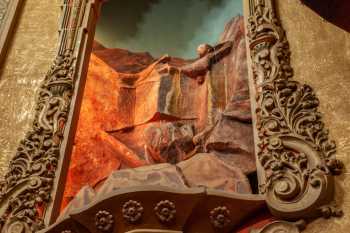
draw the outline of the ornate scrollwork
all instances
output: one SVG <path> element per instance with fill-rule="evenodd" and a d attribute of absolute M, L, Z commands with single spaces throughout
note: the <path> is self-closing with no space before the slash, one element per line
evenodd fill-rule
<path fill-rule="evenodd" d="M 210 212 L 210 218 L 212 225 L 216 228 L 223 228 L 229 225 L 231 221 L 230 216 L 230 212 L 227 207 L 223 206 L 218 206 L 220 207 L 217 207 Z"/>
<path fill-rule="evenodd" d="M 9 166 L 9 171 L 6 175 L 4 180 L 0 183 L 0 208 L 2 228 L 3 231 L 11 231 L 14 227 L 18 230 L 21 224 L 21 232 L 34 231 L 40 229 L 43 225 L 40 211 L 49 201 L 58 160 L 60 144 L 62 140 L 63 131 L 67 119 L 73 87 L 74 58 L 71 50 L 67 50 L 64 54 L 59 55 L 55 60 L 44 81 L 39 90 L 38 95 L 35 118 L 32 126 L 32 130 L 27 133 L 25 139 L 21 141 L 16 153 Z"/>
<path fill-rule="evenodd" d="M 333 204 L 328 204 L 330 205 L 325 205 L 321 207 L 320 206 L 320 210 L 322 214 L 322 215 L 324 218 L 337 217 L 341 217 L 343 215 L 343 211 L 337 207 L 337 206 Z"/>
<path fill-rule="evenodd" d="M 250 16 L 248 22 L 248 33 L 257 106 L 256 111 L 256 125 L 258 132 L 258 158 L 264 170 L 265 181 L 261 186 L 261 192 L 266 194 L 268 203 L 272 211 L 279 216 L 290 218 L 303 217 L 302 213 L 313 217 L 319 214 L 318 208 L 330 201 L 333 191 L 333 182 L 332 175 L 340 175 L 342 168 L 342 163 L 334 158 L 335 148 L 335 142 L 328 140 L 328 132 L 324 127 L 320 114 L 317 110 L 319 102 L 310 86 L 301 84 L 292 80 L 293 70 L 290 64 L 290 49 L 285 33 L 275 14 L 272 0 L 250 0 Z"/>
<path fill-rule="evenodd" d="M 107 211 L 103 210 L 102 211 L 98 211 L 98 212 L 95 216 L 95 224 L 97 229 L 104 232 L 108 232 L 112 230 L 114 223 L 114 219 L 112 214 Z"/>
<path fill-rule="evenodd" d="M 283 221 L 276 221 L 268 224 L 262 228 L 260 229 L 254 229 L 249 232 L 252 233 L 299 233 L 305 228 L 305 224 L 306 224 L 302 219 L 301 221 L 295 222 L 295 223 Z"/>
<path fill-rule="evenodd" d="M 122 210 L 123 216 L 125 220 L 131 223 L 135 223 L 139 221 L 142 217 L 144 209 L 143 208 L 141 204 L 141 203 L 138 202 L 133 200 L 128 200 L 123 206 Z"/>
<path fill-rule="evenodd" d="M 168 224 L 174 221 L 176 216 L 176 208 L 174 203 L 168 200 L 163 200 L 165 201 L 161 201 L 155 206 L 154 210 L 156 215 L 160 222 L 167 224 Z"/>

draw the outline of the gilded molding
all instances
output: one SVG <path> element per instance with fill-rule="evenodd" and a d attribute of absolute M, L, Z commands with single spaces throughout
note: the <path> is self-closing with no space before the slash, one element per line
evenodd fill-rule
<path fill-rule="evenodd" d="M 258 137 L 257 146 L 257 156 L 262 168 L 259 172 L 263 178 L 260 182 L 261 193 L 265 194 L 268 205 L 273 214 L 281 218 L 292 219 L 316 217 L 323 215 L 327 217 L 330 215 L 337 216 L 341 215 L 341 211 L 331 211 L 335 208 L 323 207 L 333 200 L 333 176 L 340 174 L 343 166 L 341 162 L 335 159 L 335 142 L 330 140 L 321 118 L 321 114 L 317 110 L 319 102 L 310 86 L 299 83 L 293 79 L 293 70 L 290 63 L 290 50 L 286 35 L 275 12 L 273 0 L 250 0 L 250 14 L 248 20 L 248 35 L 253 75 L 253 94 L 256 99 L 256 120 L 255 125 Z"/>

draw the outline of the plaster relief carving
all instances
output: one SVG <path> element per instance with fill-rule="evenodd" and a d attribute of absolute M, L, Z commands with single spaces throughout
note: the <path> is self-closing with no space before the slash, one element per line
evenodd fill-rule
<path fill-rule="evenodd" d="M 225 227 L 231 222 L 230 217 L 230 212 L 227 207 L 223 206 L 219 206 L 221 207 L 217 207 L 210 212 L 210 218 L 211 222 L 215 228 L 223 228 Z"/>
<path fill-rule="evenodd" d="M 26 233 L 38 231 L 46 226 L 44 221 L 46 212 L 52 200 L 52 191 L 55 181 L 57 168 L 59 163 L 61 152 L 61 145 L 64 138 L 64 132 L 70 110 L 70 106 L 74 88 L 75 76 L 77 74 L 76 65 L 81 61 L 76 58 L 77 50 L 81 49 L 75 44 L 75 40 L 83 35 L 77 33 L 87 26 L 81 22 L 87 9 L 91 8 L 91 1 L 76 0 L 71 2 L 63 1 L 63 10 L 61 34 L 61 39 L 58 54 L 39 89 L 37 95 L 35 111 L 35 118 L 30 131 L 26 134 L 25 138 L 21 141 L 15 156 L 11 159 L 7 173 L 0 184 L 0 227 L 2 233 L 9 232 L 19 232 Z"/>
<path fill-rule="evenodd" d="M 305 227 L 305 222 L 303 221 L 299 221 L 294 223 L 290 222 L 282 221 L 276 221 L 271 223 L 270 223 L 258 230 L 259 229 L 254 229 L 249 232 L 252 233 L 300 233 Z"/>
<path fill-rule="evenodd" d="M 228 232 L 247 217 L 245 213 L 235 210 L 235 205 L 246 204 L 247 212 L 260 210 L 263 205 L 262 195 L 250 195 L 249 182 L 243 177 L 256 168 L 249 165 L 232 169 L 230 165 L 223 166 L 223 153 L 244 152 L 244 156 L 254 154 L 248 145 L 252 142 L 232 143 L 231 136 L 235 133 L 233 120 L 242 124 L 251 124 L 250 111 L 234 111 L 240 106 L 245 110 L 248 90 L 243 87 L 236 95 L 226 99 L 225 105 L 213 98 L 210 107 L 217 105 L 208 113 L 208 125 L 202 123 L 200 133 L 195 135 L 190 124 L 179 124 L 169 123 L 159 126 L 165 119 L 151 118 L 159 122 L 149 128 L 140 128 L 143 133 L 164 132 L 164 125 L 174 133 L 160 139 L 168 140 L 164 150 L 176 149 L 172 158 L 168 159 L 169 153 L 164 154 L 157 150 L 152 141 L 146 142 L 144 151 L 149 163 L 167 162 L 174 163 L 187 159 L 179 165 L 156 164 L 145 168 L 132 169 L 147 164 L 136 153 L 117 138 L 117 133 L 111 136 L 106 131 L 98 131 L 97 137 L 122 154 L 120 160 L 132 168 L 112 173 L 102 187 L 94 204 L 99 205 L 105 200 L 115 203 L 124 198 L 121 205 L 124 216 L 115 216 L 115 206 L 111 205 L 105 210 L 95 213 L 95 227 L 103 231 L 113 231 L 114 219 L 120 217 L 132 223 L 139 221 L 145 211 L 153 211 L 155 221 L 168 230 L 146 229 L 136 229 L 128 232 L 180 232 L 183 227 L 195 223 L 194 232 L 198 232 L 197 227 L 212 233 L 213 227 Z M 339 216 L 343 213 L 330 204 L 333 198 L 333 176 L 341 173 L 343 164 L 334 157 L 335 145 L 329 138 L 317 109 L 318 101 L 310 87 L 292 80 L 293 71 L 290 65 L 290 51 L 285 33 L 276 16 L 272 0 L 250 0 L 250 16 L 248 20 L 248 35 L 253 74 L 253 81 L 256 109 L 257 157 L 262 170 L 258 170 L 261 179 L 260 188 L 273 214 L 283 219 L 302 219 L 318 217 Z M 76 96 L 75 81 L 78 75 L 80 52 L 87 49 L 78 46 L 84 44 L 87 23 L 99 14 L 98 2 L 80 0 L 70 1 L 65 0 L 59 53 L 39 90 L 35 118 L 31 130 L 21 142 L 16 154 L 10 164 L 8 173 L 0 186 L 0 214 L 1 232 L 34 232 L 44 228 L 45 211 L 51 200 L 51 191 L 57 178 L 56 170 L 63 155 L 61 145 L 65 138 L 64 129 L 72 113 L 71 100 Z M 201 87 L 206 81 L 202 78 L 212 72 L 220 72 L 220 59 L 224 59 L 232 43 L 218 44 L 219 55 L 200 57 L 197 62 L 178 66 L 168 64 L 169 57 L 165 56 L 152 64 L 150 70 L 157 73 L 157 78 L 165 76 L 175 76 L 171 84 L 179 84 L 178 75 L 187 75 L 191 83 L 191 76 L 196 72 L 194 86 Z M 199 164 L 212 165 L 198 167 L 211 169 L 226 168 L 228 174 L 235 174 L 244 185 L 234 182 L 231 188 L 234 192 L 213 191 L 209 188 L 223 187 L 222 183 L 205 184 L 206 189 L 195 188 L 197 176 L 192 174 L 192 179 L 184 180 L 185 168 L 181 171 L 181 166 L 187 167 L 187 161 L 195 161 Z M 183 117 L 178 108 L 179 98 L 175 98 L 180 86 L 173 85 L 169 92 L 162 110 L 165 114 L 174 113 L 174 117 Z M 272 232 L 300 232 L 298 227 L 285 222 L 275 222 L 258 231 L 259 233 Z M 134 86 L 135 76 L 121 75 L 125 90 Z M 84 202 L 76 202 L 81 204 L 78 215 L 92 217 Z M 139 126 L 134 119 L 124 117 L 126 128 L 135 128 Z M 149 187 L 164 183 L 187 190 L 179 190 Z M 212 46 L 204 45 L 199 47 L 200 55 L 203 49 L 210 55 L 215 54 Z M 136 195 L 142 202 L 131 201 L 125 202 L 125 195 Z M 206 213 L 205 221 L 192 218 L 193 214 Z M 150 198 L 154 198 L 156 206 L 145 206 Z M 141 183 L 148 183 L 141 190 L 131 191 Z M 220 86 L 213 85 L 211 91 L 221 92 Z M 75 220 L 68 215 L 67 222 L 75 224 Z M 203 155 L 191 158 L 194 154 L 198 155 L 197 148 Z M 227 136 L 219 134 L 222 128 Z M 47 227 L 44 231 L 49 232 L 53 229 Z M 59 221 L 53 228 L 61 226 Z M 125 176 L 133 179 L 125 181 Z M 171 229 L 173 223 L 177 230 Z M 220 177 L 219 181 L 228 182 Z M 136 185 L 130 188 L 130 182 Z M 181 205 L 185 199 L 187 205 Z M 108 199 L 102 194 L 109 194 Z M 155 114 L 156 118 L 164 116 Z M 188 180 L 194 180 L 192 185 Z"/>
<path fill-rule="evenodd" d="M 25 139 L 21 141 L 16 154 L 12 159 L 9 167 L 9 171 L 2 182 L 0 187 L 1 193 L 0 212 L 1 210 L 1 221 L 4 232 L 9 231 L 15 227 L 17 230 L 21 226 L 25 232 L 35 231 L 43 227 L 43 220 L 40 216 L 40 207 L 43 208 L 50 200 L 50 194 L 55 176 L 59 154 L 60 145 L 69 109 L 69 104 L 73 89 L 73 75 L 75 58 L 73 56 L 72 50 L 68 50 L 63 54 L 58 56 L 52 66 L 39 90 L 36 111 L 36 116 L 32 126 L 32 131 L 28 132 Z"/>
<path fill-rule="evenodd" d="M 155 213 L 159 220 L 160 221 L 165 224 L 169 224 L 175 221 L 176 215 L 176 208 L 174 203 L 168 200 L 166 200 L 158 202 L 154 209 Z"/>
<path fill-rule="evenodd" d="M 122 210 L 124 219 L 131 223 L 135 223 L 141 220 L 143 213 L 144 210 L 140 202 L 135 201 L 133 200 L 129 200 L 131 201 L 127 201 L 123 206 Z"/>
<path fill-rule="evenodd" d="M 251 57 L 256 101 L 256 128 L 258 136 L 258 149 L 257 153 L 259 161 L 263 169 L 263 178 L 261 186 L 261 192 L 266 194 L 268 204 L 272 212 L 280 217 L 289 218 L 315 217 L 321 215 L 319 208 L 332 200 L 333 196 L 333 176 L 341 173 L 342 163 L 335 159 L 335 142 L 328 139 L 328 132 L 324 127 L 320 114 L 317 110 L 319 102 L 310 86 L 301 84 L 293 80 L 293 71 L 290 64 L 290 51 L 286 35 L 276 15 L 272 0 L 250 0 L 250 15 L 248 21 L 248 29 L 249 45 Z"/>
<path fill-rule="evenodd" d="M 95 216 L 95 224 L 97 229 L 103 232 L 108 232 L 112 231 L 114 224 L 114 219 L 112 214 L 107 211 L 103 210 L 100 210 Z"/>

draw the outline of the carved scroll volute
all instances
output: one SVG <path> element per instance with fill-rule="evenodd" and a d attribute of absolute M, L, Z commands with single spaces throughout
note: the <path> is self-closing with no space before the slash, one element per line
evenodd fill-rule
<path fill-rule="evenodd" d="M 256 127 L 258 139 L 257 154 L 258 160 L 261 166 L 260 177 L 264 177 L 260 184 L 261 192 L 266 194 L 267 203 L 273 214 L 279 217 L 290 219 L 316 217 L 323 214 L 327 217 L 331 215 L 340 215 L 342 211 L 337 211 L 332 208 L 323 206 L 332 201 L 334 185 L 333 176 L 341 172 L 342 164 L 334 158 L 335 142 L 328 140 L 328 132 L 324 127 L 320 114 L 317 109 L 319 103 L 311 87 L 304 85 L 292 80 L 293 72 L 290 63 L 290 49 L 285 33 L 275 14 L 273 0 L 250 0 L 250 15 L 248 21 L 248 33 L 250 53 L 252 65 L 254 88 L 253 92 L 256 98 Z"/>
<path fill-rule="evenodd" d="M 48 205 L 51 201 L 51 194 L 54 183 L 55 175 L 60 155 L 61 144 L 63 140 L 64 131 L 68 117 L 77 71 L 77 66 L 80 62 L 76 55 L 82 50 L 78 41 L 85 29 L 83 24 L 86 19 L 87 8 L 93 5 L 94 0 L 63 0 L 63 10 L 62 25 L 60 31 L 60 40 L 58 54 L 39 89 L 37 96 L 35 114 L 35 118 L 31 129 L 20 143 L 15 155 L 10 162 L 8 171 L 0 185 L 0 221 L 1 233 L 9 232 L 18 233 L 27 233 L 34 232 L 44 227 L 44 219 Z"/>
<path fill-rule="evenodd" d="M 304 228 L 305 230 L 305 222 L 301 220 L 302 221 L 294 222 L 278 221 L 272 222 L 264 226 L 263 228 L 259 229 L 253 229 L 249 232 L 252 233 L 300 233 Z"/>

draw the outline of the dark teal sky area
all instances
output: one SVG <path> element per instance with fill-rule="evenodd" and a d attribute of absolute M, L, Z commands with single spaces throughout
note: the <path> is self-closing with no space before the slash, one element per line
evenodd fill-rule
<path fill-rule="evenodd" d="M 221 33 L 223 32 L 226 22 L 235 16 L 242 13 L 242 0 L 110 0 L 103 6 L 102 15 L 98 24 L 96 34 L 96 40 L 100 42 L 105 46 L 111 48 L 122 48 L 137 52 L 150 52 L 154 57 L 158 57 L 164 54 L 186 58 L 194 58 L 197 45 L 204 43 L 215 44 L 218 40 Z"/>

